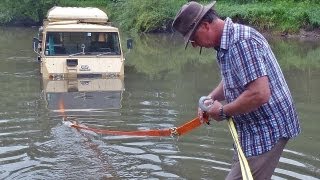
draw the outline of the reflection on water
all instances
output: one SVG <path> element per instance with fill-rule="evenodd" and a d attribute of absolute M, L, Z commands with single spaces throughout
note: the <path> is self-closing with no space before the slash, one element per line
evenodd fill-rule
<path fill-rule="evenodd" d="M 206 49 L 200 56 L 198 51 L 191 48 L 185 52 L 181 38 L 169 35 L 155 35 L 135 37 L 135 48 L 127 55 L 124 79 L 85 79 L 50 81 L 40 79 L 38 65 L 32 52 L 31 39 L 38 29 L 0 28 L 2 35 L 0 39 L 0 77 L 2 84 L 0 91 L 2 102 L 0 106 L 0 179 L 164 179 L 224 179 L 230 168 L 232 153 L 232 140 L 225 123 L 213 123 L 199 128 L 181 137 L 137 137 L 101 135 L 87 131 L 79 131 L 66 125 L 62 119 L 60 102 L 63 101 L 65 115 L 85 125 L 101 129 L 122 130 L 164 129 L 184 124 L 195 117 L 198 98 L 206 93 L 221 80 L 214 56 L 216 52 Z M 289 85 L 296 103 L 302 126 L 302 134 L 287 146 L 272 179 L 320 179 L 320 161 L 318 128 L 319 124 L 318 117 L 320 99 L 317 92 L 320 87 L 320 46 L 318 42 L 302 42 L 295 40 L 270 40 Z"/>
<path fill-rule="evenodd" d="M 43 80 L 43 90 L 48 109 L 59 117 L 62 106 L 63 104 L 64 115 L 69 116 L 97 116 L 105 112 L 112 113 L 107 111 L 110 109 L 121 109 L 121 104 L 122 94 L 124 90 L 124 85 L 123 78 L 119 78 L 115 79 L 80 79 L 58 80 Z"/>

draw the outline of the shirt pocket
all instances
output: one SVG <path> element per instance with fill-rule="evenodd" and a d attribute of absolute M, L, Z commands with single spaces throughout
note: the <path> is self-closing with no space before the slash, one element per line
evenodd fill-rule
<path fill-rule="evenodd" d="M 235 73 L 237 71 L 234 71 L 230 69 L 227 69 L 222 72 L 222 73 L 224 85 L 224 91 L 225 97 L 228 103 L 234 101 L 244 90 L 244 89 L 241 85 L 241 83 L 239 79 L 238 78 Z"/>

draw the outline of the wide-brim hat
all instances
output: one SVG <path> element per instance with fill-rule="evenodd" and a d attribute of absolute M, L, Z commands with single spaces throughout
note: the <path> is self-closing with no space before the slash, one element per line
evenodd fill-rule
<path fill-rule="evenodd" d="M 191 1 L 181 7 L 180 11 L 177 14 L 172 24 L 172 27 L 177 31 L 183 35 L 184 40 L 186 44 L 186 46 L 194 32 L 198 26 L 200 22 L 206 13 L 213 7 L 216 2 L 215 0 L 211 3 L 205 6 L 196 2 L 192 1 Z"/>

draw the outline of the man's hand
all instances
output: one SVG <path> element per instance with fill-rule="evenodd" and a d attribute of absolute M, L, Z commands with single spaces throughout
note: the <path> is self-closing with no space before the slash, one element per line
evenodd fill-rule
<path fill-rule="evenodd" d="M 212 105 L 208 112 L 206 112 L 202 111 L 200 107 L 198 109 L 198 116 L 202 124 L 203 122 L 204 124 L 205 120 L 204 113 L 208 114 L 206 115 L 216 120 L 217 121 L 222 121 L 222 118 L 221 120 L 219 113 L 220 115 L 219 109 L 222 105 L 218 100 L 214 101 L 214 103 L 212 100 L 208 100 L 203 103 L 207 106 Z M 213 102 L 213 106 L 212 103 L 212 101 Z"/>
<path fill-rule="evenodd" d="M 201 122 L 202 123 L 207 122 L 205 121 L 209 118 L 207 112 L 202 111 L 202 110 L 199 106 L 198 109 L 198 116 Z M 213 104 L 213 100 L 211 99 L 209 100 L 205 100 L 204 103 L 205 106 L 209 106 Z"/>
<path fill-rule="evenodd" d="M 220 114 L 219 109 L 222 105 L 219 101 L 215 100 L 217 101 L 214 101 L 213 106 L 211 106 L 211 107 L 207 113 L 208 113 L 209 117 L 211 117 L 217 121 L 222 121 L 221 117 L 218 115 Z"/>

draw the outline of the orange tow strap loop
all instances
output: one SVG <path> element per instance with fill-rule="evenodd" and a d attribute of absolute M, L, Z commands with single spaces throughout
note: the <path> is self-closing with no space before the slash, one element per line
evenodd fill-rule
<path fill-rule="evenodd" d="M 98 134 L 114 135 L 118 135 L 137 136 L 179 136 L 185 134 L 190 131 L 198 127 L 203 124 L 202 123 L 198 117 L 184 124 L 177 128 L 172 128 L 160 130 L 151 130 L 131 131 L 121 131 L 107 130 L 92 128 L 77 124 L 78 123 L 74 123 L 70 126 L 79 129 L 88 130 L 94 132 Z M 208 122 L 208 120 L 205 121 Z"/>
<path fill-rule="evenodd" d="M 195 118 L 192 120 L 184 124 L 177 128 L 177 131 L 179 135 L 181 135 L 185 134 L 194 129 L 200 126 L 201 124 L 202 126 L 202 124 L 199 118 L 197 118 L 199 117 Z"/>

